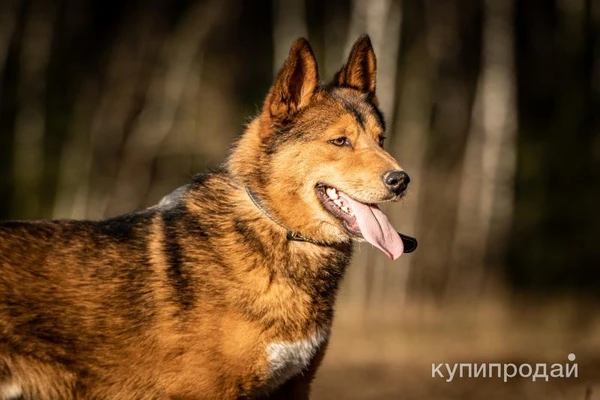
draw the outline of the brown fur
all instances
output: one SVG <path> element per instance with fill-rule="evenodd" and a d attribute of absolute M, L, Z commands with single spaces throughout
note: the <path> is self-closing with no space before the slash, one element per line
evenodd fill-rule
<path fill-rule="evenodd" d="M 0 399 L 16 387 L 25 399 L 165 399 L 308 398 L 308 387 L 324 354 L 327 341 L 320 345 L 306 369 L 281 383 L 272 381 L 266 349 L 269 343 L 302 340 L 317 332 L 330 332 L 336 292 L 352 253 L 352 240 L 339 221 L 322 207 L 315 194 L 315 184 L 326 181 L 360 201 L 370 203 L 393 200 L 380 179 L 384 172 L 400 168 L 394 159 L 379 146 L 385 128 L 375 100 L 375 58 L 368 37 L 362 37 L 355 45 L 348 61 L 331 84 L 320 86 L 316 62 L 307 41 L 300 39 L 292 46 L 289 57 L 266 98 L 262 113 L 248 125 L 222 170 L 199 176 L 164 205 L 102 221 L 71 221 L 5 222 L 0 224 Z M 276 220 L 315 242 L 288 241 L 286 231 L 252 203 L 245 188 L 250 188 Z M 343 135 L 352 140 L 352 147 L 332 145 L 329 141 Z"/>

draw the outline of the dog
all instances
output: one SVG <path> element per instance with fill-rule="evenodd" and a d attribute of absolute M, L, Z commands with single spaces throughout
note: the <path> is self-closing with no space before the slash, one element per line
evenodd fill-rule
<path fill-rule="evenodd" d="M 354 241 L 368 241 L 394 260 L 415 247 L 415 240 L 398 234 L 376 204 L 400 200 L 408 188 L 409 176 L 384 148 L 385 124 L 376 98 L 376 58 L 368 35 L 356 41 L 346 62 L 330 83 L 320 82 L 314 53 L 306 39 L 295 41 L 259 112 L 234 144 L 228 158 L 218 170 L 196 176 L 191 183 L 175 191 L 154 207 L 101 221 L 9 221 L 0 223 L 0 399 L 308 399 L 311 382 L 327 348 L 337 290 L 351 257 Z"/>

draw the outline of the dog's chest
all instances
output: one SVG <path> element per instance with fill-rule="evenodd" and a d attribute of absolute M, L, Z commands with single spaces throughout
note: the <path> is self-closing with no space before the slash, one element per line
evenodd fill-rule
<path fill-rule="evenodd" d="M 268 378 L 269 386 L 273 387 L 278 386 L 293 376 L 299 373 L 307 367 L 317 352 L 327 339 L 327 334 L 323 332 L 317 332 L 307 338 L 295 341 L 273 341 L 266 346 L 267 359 L 268 363 Z"/>

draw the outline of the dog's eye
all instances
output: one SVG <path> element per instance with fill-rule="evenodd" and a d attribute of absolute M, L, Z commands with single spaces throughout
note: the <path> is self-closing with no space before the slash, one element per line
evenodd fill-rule
<path fill-rule="evenodd" d="M 379 146 L 383 148 L 384 147 L 384 143 L 386 138 L 384 136 L 380 136 L 378 140 Z"/>
<path fill-rule="evenodd" d="M 339 137 L 329 141 L 329 143 L 333 144 L 337 146 L 351 146 L 351 144 L 348 138 L 344 137 Z"/>

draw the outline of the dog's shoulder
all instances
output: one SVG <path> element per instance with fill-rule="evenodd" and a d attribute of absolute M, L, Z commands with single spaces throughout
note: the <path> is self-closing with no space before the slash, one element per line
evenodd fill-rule
<path fill-rule="evenodd" d="M 196 174 L 193 178 L 191 182 L 177 188 L 168 194 L 162 197 L 156 205 L 148 208 L 152 210 L 166 211 L 174 209 L 181 208 L 190 197 L 198 197 L 202 198 L 209 197 L 215 192 L 221 191 L 234 185 L 232 176 L 224 169 L 218 169 L 213 171 L 204 173 Z"/>

